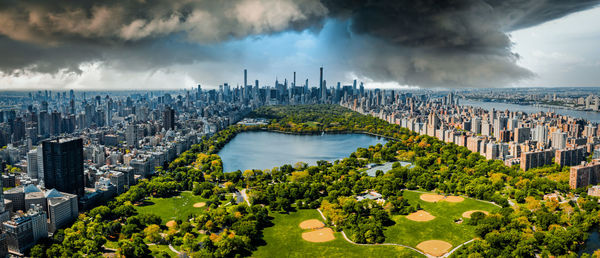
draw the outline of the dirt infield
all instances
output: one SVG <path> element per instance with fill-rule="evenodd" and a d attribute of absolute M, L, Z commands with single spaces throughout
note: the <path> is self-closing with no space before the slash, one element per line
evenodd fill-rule
<path fill-rule="evenodd" d="M 316 230 L 302 233 L 302 238 L 307 241 L 312 242 L 325 242 L 330 241 L 335 239 L 335 237 L 331 228 L 322 228 Z"/>
<path fill-rule="evenodd" d="M 325 226 L 324 223 L 316 219 L 309 219 L 311 220 L 306 220 L 300 223 L 299 226 L 300 228 L 305 229 L 315 229 L 322 228 Z"/>
<path fill-rule="evenodd" d="M 205 202 L 198 202 L 194 204 L 193 207 L 198 208 L 204 207 L 206 204 Z"/>
<path fill-rule="evenodd" d="M 471 211 L 467 211 L 462 214 L 462 217 L 469 218 L 471 218 L 471 215 L 476 212 L 481 212 L 485 214 L 486 215 L 490 214 L 489 213 L 489 212 L 481 210 L 469 210 Z"/>
<path fill-rule="evenodd" d="M 443 200 L 445 201 L 455 203 L 464 201 L 464 198 L 459 196 L 448 196 L 444 199 Z"/>
<path fill-rule="evenodd" d="M 437 194 L 422 194 L 420 197 L 421 200 L 428 202 L 432 202 L 445 201 L 455 203 L 464 201 L 464 198 L 459 196 L 445 196 Z"/>
<path fill-rule="evenodd" d="M 429 221 L 435 219 L 435 216 L 432 215 L 426 211 L 422 210 L 419 210 L 419 211 L 412 213 L 406 216 L 407 219 L 414 221 L 418 221 L 420 222 L 425 221 Z"/>
<path fill-rule="evenodd" d="M 452 247 L 453 246 L 449 243 L 444 241 L 438 240 L 430 240 L 419 243 L 416 247 L 426 253 L 433 256 L 441 256 L 448 252 Z"/>
<path fill-rule="evenodd" d="M 444 196 L 436 194 L 422 194 L 420 197 L 421 200 L 428 202 L 437 202 L 445 198 L 444 197 Z"/>
<path fill-rule="evenodd" d="M 178 224 L 173 220 L 169 221 L 166 223 L 166 225 L 167 227 L 172 228 L 170 227 L 174 227 Z"/>

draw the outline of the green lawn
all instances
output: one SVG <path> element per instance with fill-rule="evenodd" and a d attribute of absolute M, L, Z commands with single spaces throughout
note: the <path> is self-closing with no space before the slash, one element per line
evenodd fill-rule
<path fill-rule="evenodd" d="M 106 248 L 117 249 L 119 248 L 118 243 L 117 241 L 111 241 L 107 239 L 107 241 L 104 245 Z"/>
<path fill-rule="evenodd" d="M 474 226 L 469 226 L 464 223 L 460 224 L 455 223 L 454 220 L 461 218 L 463 212 L 471 210 L 484 210 L 490 212 L 500 209 L 499 207 L 492 204 L 468 198 L 463 201 L 458 203 L 443 202 L 432 203 L 423 201 L 419 198 L 422 193 L 410 191 L 404 191 L 404 196 L 408 199 L 411 204 L 419 203 L 423 209 L 437 218 L 430 221 L 424 222 L 411 221 L 400 215 L 392 216 L 396 224 L 387 228 L 385 232 L 386 239 L 385 243 L 396 243 L 403 244 L 415 247 L 418 243 L 428 240 L 442 240 L 448 242 L 454 246 L 454 247 L 475 237 L 474 230 Z"/>
<path fill-rule="evenodd" d="M 312 121 L 307 122 L 305 123 L 308 127 L 313 128 L 317 128 L 320 124 L 320 123 Z"/>
<path fill-rule="evenodd" d="M 207 207 L 197 208 L 193 207 L 194 204 L 198 202 L 206 202 L 207 200 L 195 195 L 188 191 L 184 191 L 178 196 L 167 198 L 150 198 L 144 201 L 144 204 L 135 207 L 138 213 L 151 213 L 157 215 L 162 219 L 162 223 L 164 224 L 169 221 L 177 219 L 186 220 L 189 215 L 199 213 L 207 209 Z"/>
<path fill-rule="evenodd" d="M 302 221 L 310 219 L 323 219 L 316 210 L 301 210 L 287 214 L 274 213 L 270 215 L 274 217 L 274 226 L 264 229 L 264 239 L 267 245 L 259 246 L 257 251 L 252 254 L 252 257 L 420 257 L 420 254 L 405 248 L 394 246 L 360 246 L 351 244 L 346 241 L 340 233 L 335 233 L 336 239 L 330 242 L 318 243 L 314 243 L 303 240 L 301 235 L 304 231 L 298 226 Z"/>
<path fill-rule="evenodd" d="M 149 248 L 152 252 L 153 256 L 154 256 L 160 252 L 165 251 L 163 252 L 167 252 L 171 257 L 177 257 L 177 254 L 170 250 L 168 246 L 169 245 L 149 245 Z"/>

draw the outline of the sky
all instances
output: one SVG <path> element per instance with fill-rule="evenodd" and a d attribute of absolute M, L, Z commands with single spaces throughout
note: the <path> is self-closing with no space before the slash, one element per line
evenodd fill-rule
<path fill-rule="evenodd" d="M 514 51 L 518 53 L 521 57 L 518 64 L 534 72 L 534 77 L 514 84 L 515 86 L 536 87 L 600 87 L 600 47 L 600 26 L 595 25 L 600 23 L 600 8 L 595 8 L 590 10 L 584 11 L 534 27 L 513 32 L 511 37 L 515 43 Z"/>
<path fill-rule="evenodd" d="M 243 83 L 243 69 L 248 69 L 249 84 L 259 79 L 261 85 L 274 85 L 275 80 L 293 79 L 293 71 L 297 72 L 297 84 L 302 86 L 307 78 L 310 86 L 318 85 L 319 67 L 323 65 L 328 86 L 333 86 L 339 81 L 349 85 L 355 78 L 370 87 L 401 88 L 556 87 L 600 86 L 600 50 L 597 46 L 600 41 L 600 15 L 599 0 L 424 0 L 420 1 L 404 0 L 247 0 L 213 1 L 171 0 L 122 1 L 52 0 L 42 1 L 26 0 L 0 5 L 0 89 L 15 90 L 32 90 L 47 89 L 64 90 L 183 89 L 200 84 L 205 88 L 213 88 L 225 83 L 235 86 Z"/>

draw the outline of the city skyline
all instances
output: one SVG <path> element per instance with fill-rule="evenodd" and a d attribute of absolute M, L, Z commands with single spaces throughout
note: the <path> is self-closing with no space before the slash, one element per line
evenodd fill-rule
<path fill-rule="evenodd" d="M 325 221 L 336 218 L 329 215 L 329 201 L 347 200 L 369 209 L 382 211 L 377 220 L 392 216 L 407 216 L 394 224 L 347 222 L 342 230 L 350 232 L 361 225 L 385 229 L 376 232 L 377 238 L 369 238 L 366 230 L 329 235 L 326 242 L 348 234 L 341 244 L 366 243 L 408 244 L 415 253 L 437 255 L 454 252 L 473 252 L 461 244 L 478 235 L 489 241 L 491 235 L 464 231 L 473 227 L 471 213 L 482 208 L 480 200 L 488 202 L 481 216 L 494 213 L 502 206 L 509 212 L 536 208 L 530 205 L 535 196 L 548 204 L 550 198 L 562 198 L 564 205 L 575 205 L 583 199 L 596 203 L 600 193 L 600 96 L 594 91 L 584 89 L 452 90 L 448 91 L 369 89 L 356 80 L 351 84 L 327 83 L 327 69 L 319 67 L 320 80 L 309 85 L 301 80 L 277 80 L 272 87 L 258 87 L 247 70 L 241 72 L 245 87 L 223 84 L 219 89 L 207 89 L 198 84 L 193 90 L 175 91 L 82 92 L 49 90 L 0 94 L 0 168 L 3 172 L 0 204 L 0 257 L 8 253 L 36 257 L 56 257 L 58 252 L 85 253 L 79 245 L 94 246 L 88 252 L 98 254 L 116 251 L 126 257 L 143 257 L 126 248 L 130 243 L 147 255 L 160 256 L 165 251 L 144 249 L 159 246 L 177 253 L 214 252 L 194 240 L 189 248 L 177 240 L 194 238 L 200 241 L 229 241 L 230 237 L 211 240 L 219 231 L 236 230 L 231 236 L 250 234 L 238 227 L 238 222 L 258 216 L 231 216 L 234 224 L 217 226 L 197 221 L 220 212 L 266 209 L 262 213 L 293 220 L 292 214 L 322 210 Z M 447 219 L 434 221 L 449 229 L 431 249 L 422 245 L 434 236 L 388 233 L 410 228 L 412 218 L 422 213 Z M 448 202 L 467 202 L 449 217 L 443 201 L 429 204 L 442 207 L 440 212 L 418 201 L 435 202 L 433 188 L 445 193 Z M 80 230 L 66 230 L 82 226 L 90 229 L 102 222 L 101 235 L 73 237 Z M 175 238 L 163 237 L 160 232 L 168 232 L 179 219 L 196 223 L 194 227 L 181 226 Z M 305 195 L 274 198 L 278 188 L 288 186 L 318 188 L 285 192 Z M 255 246 L 250 243 L 245 256 L 268 257 L 269 246 Z M 286 231 L 293 243 L 311 244 L 311 239 L 300 232 Z M 268 231 L 284 224 L 274 220 L 265 230 L 265 241 L 275 243 Z M 564 226 L 582 233 L 588 231 L 566 221 Z M 403 204 L 395 202 L 394 192 L 410 199 Z M 569 253 L 584 247 L 591 252 L 582 239 L 577 246 L 570 247 Z M 521 187 L 541 183 L 550 184 L 525 191 Z M 180 233 L 198 228 L 205 230 L 197 235 Z M 560 254 L 566 252 L 539 246 L 545 252 Z M 552 235 L 551 226 L 536 232 Z M 456 223 L 452 216 L 461 216 L 467 223 Z M 308 246 L 320 253 L 328 246 Z M 139 232 L 155 245 L 146 244 L 140 235 L 130 232 Z M 296 245 L 288 253 L 304 253 Z M 394 249 L 394 256 L 404 256 L 402 250 Z M 118 248 L 106 247 L 108 241 L 116 243 Z M 55 233 L 64 227 L 65 237 Z M 342 254 L 346 249 L 336 249 L 336 254 Z M 560 175 L 560 181 L 548 179 Z M 597 217 L 595 208 L 589 216 Z M 451 239 L 461 235 L 459 242 Z"/>
<path fill-rule="evenodd" d="M 0 47 L 7 56 L 0 65 L 0 83 L 6 90 L 63 89 L 89 90 L 98 89 L 179 89 L 201 84 L 208 88 L 215 88 L 224 81 L 234 85 L 243 81 L 238 71 L 247 68 L 259 81 L 269 81 L 274 77 L 291 77 L 291 71 L 297 71 L 298 77 L 316 81 L 319 76 L 314 67 L 324 66 L 328 70 L 326 77 L 344 83 L 357 79 L 364 82 L 367 88 L 420 88 L 563 86 L 597 86 L 598 74 L 591 72 L 600 62 L 595 44 L 600 33 L 593 25 L 600 10 L 595 7 L 599 1 L 550 1 L 535 5 L 530 0 L 509 6 L 491 1 L 466 1 L 464 6 L 455 7 L 441 3 L 414 7 L 411 3 L 382 1 L 373 6 L 357 1 L 355 6 L 340 7 L 336 1 L 303 1 L 304 5 L 291 1 L 279 1 L 269 10 L 270 1 L 240 0 L 222 6 L 179 2 L 133 6 L 106 3 L 102 4 L 57 5 L 50 2 L 42 6 L 31 4 L 2 7 L 4 29 L 0 31 Z M 123 17 L 134 7 L 143 8 L 137 19 Z M 478 16 L 483 12 L 491 12 L 494 18 L 482 21 Z M 378 25 L 366 18 L 374 14 L 382 14 Z M 461 11 L 456 20 L 447 18 L 455 8 Z M 18 8 L 29 14 L 29 19 L 14 13 Z M 216 10 L 213 15 L 203 16 L 208 10 Z M 396 13 L 386 13 L 386 9 L 394 9 Z M 410 19 L 418 14 L 424 19 Z M 205 25 L 211 18 L 214 26 Z M 225 15 L 230 10 L 234 10 L 233 15 Z"/>
<path fill-rule="evenodd" d="M 600 36 L 600 0 L 104 0 L 25 0 L 0 3 L 0 208 L 0 257 L 327 257 L 600 257 Z"/>

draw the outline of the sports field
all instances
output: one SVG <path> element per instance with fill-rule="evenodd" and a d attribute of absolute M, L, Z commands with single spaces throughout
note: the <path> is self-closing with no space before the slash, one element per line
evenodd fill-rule
<path fill-rule="evenodd" d="M 252 257 L 364 257 L 422 257 L 418 253 L 405 248 L 394 246 L 361 246 L 352 244 L 346 241 L 340 233 L 336 232 L 333 233 L 334 240 L 322 242 L 310 242 L 303 239 L 302 234 L 311 232 L 328 234 L 326 229 L 322 232 L 318 231 L 324 229 L 312 229 L 309 227 L 301 228 L 300 224 L 305 221 L 312 220 L 318 220 L 323 221 L 317 210 L 311 209 L 309 210 L 301 210 L 287 214 L 272 213 L 274 226 L 264 229 L 264 239 L 266 244 L 258 247 L 257 251 L 253 252 Z"/>
<path fill-rule="evenodd" d="M 149 213 L 157 215 L 161 218 L 163 224 L 171 220 L 179 219 L 183 220 L 187 219 L 190 214 L 197 214 L 208 208 L 204 205 L 199 205 L 199 203 L 205 203 L 207 200 L 193 194 L 189 191 L 184 191 L 178 196 L 167 198 L 150 198 L 144 201 L 144 203 L 135 207 L 138 213 Z M 195 203 L 197 207 L 194 207 Z"/>
<path fill-rule="evenodd" d="M 396 224 L 387 228 L 385 232 L 386 239 L 385 243 L 397 243 L 417 247 L 420 243 L 431 240 L 440 240 L 449 243 L 453 248 L 475 237 L 474 230 L 474 226 L 470 226 L 465 223 L 457 223 L 454 221 L 460 219 L 467 220 L 463 217 L 463 213 L 474 210 L 492 212 L 501 208 L 492 204 L 468 198 L 426 195 L 421 199 L 422 192 L 404 191 L 404 197 L 408 199 L 411 204 L 419 203 L 424 212 L 429 213 L 424 216 L 417 217 L 417 214 L 412 214 L 412 216 L 396 215 L 392 217 Z M 431 245 L 432 242 L 425 242 L 423 246 Z M 418 219 L 421 217 L 425 217 L 425 219 Z M 432 220 L 430 216 L 434 217 Z"/>

